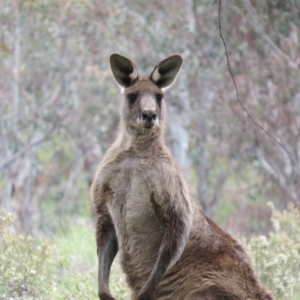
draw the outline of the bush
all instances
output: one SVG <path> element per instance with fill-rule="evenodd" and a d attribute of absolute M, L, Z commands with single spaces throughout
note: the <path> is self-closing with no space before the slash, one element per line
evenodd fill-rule
<path fill-rule="evenodd" d="M 259 273 L 260 278 L 273 293 L 276 299 L 300 299 L 300 221 L 299 210 L 291 204 L 289 205 L 287 210 L 280 212 L 274 208 L 273 204 L 269 204 L 272 210 L 272 218 L 273 230 L 268 237 L 263 236 L 253 237 L 248 244 L 248 252 L 256 269 Z"/>
<path fill-rule="evenodd" d="M 26 300 L 32 299 L 83 300 L 97 299 L 97 266 L 96 249 L 94 231 L 91 225 L 76 225 L 68 232 L 56 237 L 56 242 L 45 241 L 39 241 L 30 236 L 26 236 L 16 232 L 14 219 L 12 215 L 6 213 L 0 209 L 0 300 L 10 300 L 15 299 Z M 111 292 L 120 300 L 128 299 L 128 290 L 117 259 L 113 266 L 111 277 Z"/>
<path fill-rule="evenodd" d="M 23 300 L 32 299 L 82 300 L 97 299 L 97 263 L 94 231 L 91 224 L 72 225 L 72 230 L 57 237 L 56 242 L 38 241 L 29 236 L 25 236 L 15 231 L 13 217 L 0 210 L 0 300 L 17 299 Z M 299 210 L 290 205 L 287 210 L 280 212 L 272 207 L 272 216 L 273 230 L 268 237 L 262 236 L 252 238 L 246 246 L 255 267 L 261 279 L 274 294 L 277 300 L 290 299 L 299 299 L 300 291 L 299 287 L 300 277 L 300 225 Z M 117 258 L 113 265 L 110 284 L 112 293 L 118 300 L 129 299 L 129 293 Z"/>
<path fill-rule="evenodd" d="M 0 210 L 0 295 L 0 299 L 46 299 L 46 293 L 54 283 L 57 278 L 56 270 L 60 270 L 60 260 L 53 249 L 46 240 L 42 242 L 37 242 L 30 236 L 25 236 L 21 234 L 16 234 L 13 226 L 14 222 L 13 216 L 9 214 L 5 214 L 3 210 Z"/>

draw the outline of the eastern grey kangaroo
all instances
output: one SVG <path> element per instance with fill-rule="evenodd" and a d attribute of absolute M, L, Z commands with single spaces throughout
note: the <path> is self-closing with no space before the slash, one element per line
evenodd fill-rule
<path fill-rule="evenodd" d="M 135 65 L 129 59 L 117 54 L 111 54 L 110 63 L 113 76 L 122 90 L 119 131 L 115 141 L 107 151 L 97 170 L 91 189 L 96 217 L 96 238 L 97 242 L 99 299 L 104 300 L 113 300 L 109 287 L 110 266 L 119 250 L 121 255 L 121 263 L 134 300 L 255 300 L 269 300 L 274 299 L 260 283 L 251 266 L 249 259 L 240 244 L 205 215 L 190 197 L 187 185 L 177 164 L 165 143 L 164 132 L 166 117 L 166 101 L 163 91 L 173 83 L 182 65 L 182 58 L 178 55 L 171 56 L 158 63 L 148 78 L 140 78 Z"/>

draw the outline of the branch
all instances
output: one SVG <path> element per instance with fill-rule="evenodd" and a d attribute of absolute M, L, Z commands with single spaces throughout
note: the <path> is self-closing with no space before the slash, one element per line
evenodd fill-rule
<path fill-rule="evenodd" d="M 253 25 L 256 32 L 258 32 L 262 37 L 273 49 L 280 58 L 284 60 L 288 63 L 290 67 L 299 72 L 299 68 L 297 64 L 291 60 L 291 58 L 279 48 L 265 32 L 262 25 L 261 25 L 259 21 L 259 17 L 256 12 L 254 8 L 249 0 L 244 0 L 243 2 L 247 7 L 248 11 L 251 15 L 253 19 L 249 18 L 249 19 Z"/>
<path fill-rule="evenodd" d="M 221 197 L 220 197 L 227 179 L 228 179 L 228 172 L 225 172 L 218 177 L 217 182 L 217 183 L 214 190 L 213 196 L 210 203 L 209 204 L 208 215 L 212 215 L 215 212 L 216 208 L 220 201 Z"/>
<path fill-rule="evenodd" d="M 236 98 L 239 103 L 250 119 L 251 121 L 254 125 L 265 133 L 283 149 L 291 158 L 295 163 L 296 159 L 295 156 L 290 153 L 283 144 L 272 135 L 259 124 L 255 121 L 251 115 L 247 110 L 243 104 L 240 99 L 238 88 L 231 68 L 229 59 L 228 55 L 227 46 L 224 38 L 222 33 L 221 16 L 221 8 L 222 0 L 219 0 L 218 11 L 218 12 L 219 34 L 224 46 L 228 69 L 234 85 L 236 92 Z M 214 5 L 217 2 L 215 1 Z"/>
<path fill-rule="evenodd" d="M 34 147 L 42 143 L 46 140 L 48 139 L 48 138 L 54 130 L 56 126 L 55 122 L 54 125 L 48 130 L 44 136 L 37 140 L 33 142 L 32 142 L 24 147 L 16 153 L 14 154 L 10 157 L 4 162 L 0 165 L 0 171 L 2 171 L 19 158 L 23 155 L 28 151 Z"/>

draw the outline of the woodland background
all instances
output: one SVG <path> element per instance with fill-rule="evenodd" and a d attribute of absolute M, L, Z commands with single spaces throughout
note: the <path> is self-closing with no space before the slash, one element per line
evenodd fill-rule
<path fill-rule="evenodd" d="M 244 239 L 254 263 L 263 279 L 279 299 L 299 299 L 300 271 L 300 223 L 299 219 L 300 193 L 300 0 L 259 1 L 255 0 L 223 1 L 220 18 L 232 71 L 239 91 L 240 104 L 228 68 L 223 44 L 219 34 L 218 2 L 207 0 L 167 0 L 163 1 L 115 0 L 0 0 L 0 206 L 3 210 L 0 215 L 0 280 L 0 299 L 95 299 L 97 294 L 95 265 L 96 261 L 93 225 L 89 194 L 89 186 L 101 157 L 114 138 L 117 127 L 120 92 L 111 75 L 108 61 L 110 54 L 115 52 L 128 57 L 135 62 L 142 75 L 147 75 L 159 61 L 176 52 L 184 57 L 184 65 L 176 82 L 166 94 L 168 106 L 168 119 L 167 140 L 189 183 L 194 198 L 206 213 L 225 229 L 240 239 Z M 126 289 L 116 262 L 113 278 L 114 292 L 122 299 L 127 299 Z"/>

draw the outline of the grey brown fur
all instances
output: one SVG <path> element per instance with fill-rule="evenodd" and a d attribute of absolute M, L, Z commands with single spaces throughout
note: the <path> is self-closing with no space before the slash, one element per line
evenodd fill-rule
<path fill-rule="evenodd" d="M 165 144 L 163 133 L 166 115 L 163 89 L 171 85 L 180 70 L 182 59 L 177 55 L 169 57 L 157 65 L 149 77 L 145 79 L 139 78 L 134 63 L 122 56 L 113 53 L 110 59 L 112 72 L 118 84 L 124 89 L 120 112 L 120 128 L 116 139 L 105 155 L 96 173 L 91 189 L 91 193 L 97 219 L 96 228 L 97 248 L 99 269 L 98 273 L 99 297 L 102 300 L 114 299 L 109 290 L 109 278 L 111 265 L 117 252 L 121 251 L 121 262 L 134 300 L 194 300 L 198 299 L 209 300 L 269 300 L 274 299 L 260 283 L 253 270 L 248 258 L 240 244 L 208 218 L 203 213 L 190 197 L 187 185 L 175 160 Z"/>

